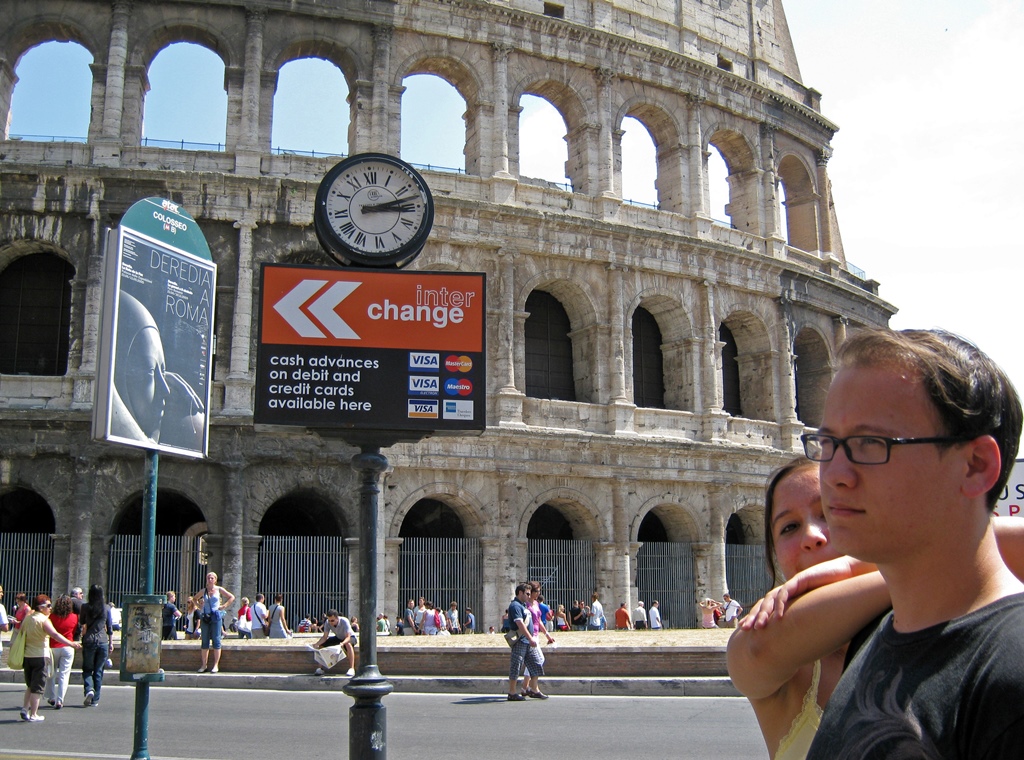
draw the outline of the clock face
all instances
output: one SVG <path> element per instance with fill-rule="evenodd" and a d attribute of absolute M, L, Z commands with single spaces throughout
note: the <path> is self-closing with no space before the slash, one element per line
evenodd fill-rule
<path fill-rule="evenodd" d="M 367 153 L 349 157 L 332 168 L 325 176 L 318 190 L 314 215 L 316 231 L 321 242 L 330 254 L 346 265 L 352 263 L 370 266 L 392 266 L 407 263 L 419 253 L 425 242 L 433 222 L 433 201 L 428 187 L 417 171 L 403 161 L 385 154 Z"/>

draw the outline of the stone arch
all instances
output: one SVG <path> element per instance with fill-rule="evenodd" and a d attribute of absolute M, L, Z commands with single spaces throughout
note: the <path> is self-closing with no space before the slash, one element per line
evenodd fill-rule
<path fill-rule="evenodd" d="M 524 309 L 527 298 L 533 290 L 542 290 L 556 297 L 562 304 L 569 316 L 574 332 L 596 323 L 598 311 L 593 298 L 580 285 L 570 272 L 549 270 L 535 275 L 526 282 L 517 295 L 517 307 L 520 311 Z"/>
<path fill-rule="evenodd" d="M 5 244 L 0 241 L 0 272 L 13 262 L 23 257 L 41 253 L 54 255 L 71 264 L 77 273 L 82 267 L 73 253 L 66 250 L 45 240 L 33 239 L 18 239 L 12 240 Z M 84 252 L 79 258 L 85 258 Z"/>
<path fill-rule="evenodd" d="M 626 364 L 625 373 L 628 385 L 633 381 L 633 336 L 630 328 L 632 316 L 637 308 L 643 308 L 656 320 L 662 335 L 662 356 L 665 392 L 664 400 L 666 409 L 685 411 L 694 411 L 696 402 L 694 390 L 695 386 L 690 342 L 694 337 L 692 320 L 680 302 L 679 294 L 669 294 L 658 288 L 648 288 L 635 295 L 627 306 L 626 315 L 624 357 Z"/>
<path fill-rule="evenodd" d="M 258 533 L 262 535 L 327 535 L 348 536 L 352 534 L 344 514 L 329 494 L 320 489 L 307 486 L 299 486 L 283 494 L 278 496 L 263 513 L 260 519 Z"/>
<path fill-rule="evenodd" d="M 650 515 L 657 517 L 665 529 L 668 541 L 674 543 L 694 543 L 706 540 L 701 520 L 697 516 L 697 511 L 681 499 L 674 498 L 672 494 L 660 494 L 641 505 L 630 524 L 629 531 L 630 541 L 635 542 L 639 541 L 641 527 L 645 519 Z"/>
<path fill-rule="evenodd" d="M 790 153 L 783 156 L 779 162 L 777 172 L 778 178 L 785 191 L 785 215 L 788 233 L 788 244 L 793 247 L 810 252 L 819 250 L 819 222 L 818 217 L 819 199 L 814 180 L 814 173 L 799 156 Z"/>
<path fill-rule="evenodd" d="M 726 207 L 726 211 L 736 229 L 753 234 L 760 234 L 759 214 L 759 180 L 755 155 L 753 146 L 755 142 L 736 129 L 723 125 L 710 128 L 705 144 L 704 174 L 707 174 L 707 152 L 712 145 L 720 152 L 728 168 L 729 202 Z"/>
<path fill-rule="evenodd" d="M 828 341 L 815 327 L 805 326 L 799 330 L 794 340 L 793 352 L 797 413 L 798 419 L 809 427 L 818 427 L 821 423 L 825 399 L 832 377 L 832 364 Z"/>
<path fill-rule="evenodd" d="M 166 48 L 176 43 L 191 43 L 208 49 L 221 59 L 226 69 L 232 67 L 241 67 L 244 62 L 244 53 L 225 36 L 223 29 L 213 24 L 204 24 L 200 19 L 184 11 L 176 12 L 171 5 L 162 21 L 146 29 L 140 29 L 131 36 L 131 40 L 135 42 L 129 48 L 128 65 L 141 67 L 148 71 L 157 55 Z M 239 39 L 244 41 L 244 35 L 240 35 Z"/>
<path fill-rule="evenodd" d="M 55 503 L 50 500 L 37 488 L 24 485 L 17 485 L 0 491 L 0 533 L 56 533 L 58 526 L 57 513 L 51 505 Z"/>
<path fill-rule="evenodd" d="M 749 419 L 775 420 L 774 391 L 775 369 L 770 335 L 765 319 L 749 310 L 737 310 L 730 313 L 722 322 L 731 332 L 735 340 L 737 353 L 736 360 L 739 367 L 739 376 L 742 416 Z"/>
<path fill-rule="evenodd" d="M 483 506 L 475 495 L 455 483 L 440 481 L 436 481 L 422 486 L 404 496 L 395 510 L 388 533 L 389 536 L 399 536 L 404 521 L 411 511 L 422 499 L 432 499 L 443 503 L 455 512 L 462 523 L 465 537 L 477 537 L 485 535 L 487 529 L 483 517 L 485 511 Z"/>
<path fill-rule="evenodd" d="M 522 513 L 518 524 L 515 528 L 514 538 L 526 538 L 530 520 L 538 509 L 544 505 L 550 505 L 562 514 L 572 528 L 574 539 L 604 540 L 604 529 L 595 504 L 582 492 L 568 487 L 556 487 L 540 494 L 534 498 Z"/>
<path fill-rule="evenodd" d="M 759 502 L 751 502 L 738 505 L 728 519 L 725 539 L 727 543 L 737 543 L 747 545 L 764 545 L 764 504 Z M 711 539 L 716 541 L 718 536 Z"/>
<path fill-rule="evenodd" d="M 478 70 L 470 63 L 453 55 L 449 52 L 439 49 L 421 50 L 410 56 L 396 67 L 393 85 L 399 88 L 406 77 L 421 74 L 436 76 L 444 80 L 454 87 L 468 104 L 478 101 L 484 88 Z"/>
<path fill-rule="evenodd" d="M 573 192 L 591 194 L 596 186 L 596 177 L 590 176 L 590 167 L 597 165 L 596 119 L 591 115 L 588 105 L 594 103 L 593 83 L 588 81 L 581 70 L 573 70 L 568 73 L 569 81 L 560 81 L 543 73 L 526 75 L 513 86 L 510 101 L 516 120 L 513 127 L 510 112 L 509 148 L 510 164 L 514 155 L 515 170 L 517 174 L 520 154 L 518 116 L 522 95 L 534 95 L 548 101 L 561 115 L 567 130 L 565 137 L 568 148 L 565 175 L 570 181 Z"/>
<path fill-rule="evenodd" d="M 337 40 L 293 38 L 284 41 L 270 50 L 264 51 L 268 67 L 276 74 L 286 63 L 306 58 L 315 58 L 324 60 L 337 66 L 341 71 L 351 92 L 353 85 L 363 74 L 360 58 L 351 47 Z"/>
<path fill-rule="evenodd" d="M 656 152 L 656 175 L 655 184 L 659 208 L 679 213 L 684 210 L 684 200 L 681 186 L 682 180 L 680 165 L 682 158 L 680 151 L 683 130 L 676 116 L 661 105 L 645 98 L 635 97 L 623 103 L 613 119 L 617 130 L 621 130 L 622 121 L 628 117 L 634 118 L 646 128 L 654 144 Z M 621 144 L 618 131 L 616 131 L 613 146 L 615 157 L 616 174 L 621 175 Z M 621 187 L 621 176 L 616 184 Z"/>
<path fill-rule="evenodd" d="M 439 50 L 423 50 L 408 58 L 397 69 L 398 86 L 403 85 L 407 77 L 418 75 L 435 76 L 450 84 L 462 99 L 464 108 L 461 117 L 464 123 L 465 137 L 463 148 L 465 173 L 480 176 L 482 156 L 485 149 L 482 142 L 481 127 L 481 114 L 483 85 L 477 70 L 470 61 L 455 57 L 450 52 Z M 406 115 L 402 108 L 401 119 Z M 477 66 L 484 66 L 482 60 Z"/>
<path fill-rule="evenodd" d="M 191 497 L 175 488 L 157 487 L 155 535 L 189 535 L 194 533 L 194 526 L 200 523 L 207 524 L 207 518 L 201 506 Z M 110 533 L 116 535 L 139 535 L 141 531 L 143 500 L 143 491 L 136 491 L 126 500 L 122 501 L 114 513 Z"/>
<path fill-rule="evenodd" d="M 597 314 L 593 301 L 578 283 L 563 274 L 556 279 L 551 272 L 533 277 L 521 294 L 520 311 L 525 312 L 527 299 L 534 290 L 540 290 L 552 296 L 561 304 L 569 319 L 570 325 L 568 336 L 571 342 L 572 368 L 576 400 L 588 403 L 596 402 L 600 392 L 599 364 L 595 359 L 600 349 L 600 336 Z M 522 333 L 517 336 L 521 345 L 526 346 L 525 319 L 522 323 Z"/>
<path fill-rule="evenodd" d="M 72 42 L 82 45 L 93 57 L 94 63 L 106 58 L 106 43 L 89 28 L 77 20 L 63 15 L 45 14 L 26 23 L 13 25 L 0 35 L 0 50 L 5 50 L 9 55 L 8 59 L 12 62 L 12 70 L 16 69 L 22 57 L 31 49 L 48 42 Z"/>

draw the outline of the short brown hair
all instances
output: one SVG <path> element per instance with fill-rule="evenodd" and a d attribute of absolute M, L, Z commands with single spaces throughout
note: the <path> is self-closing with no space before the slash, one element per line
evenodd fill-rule
<path fill-rule="evenodd" d="M 840 367 L 862 367 L 895 366 L 915 373 L 931 399 L 945 429 L 942 434 L 969 440 L 990 434 L 997 442 L 1002 460 L 999 479 L 985 496 L 989 510 L 994 508 L 1007 482 L 1016 458 L 1022 426 L 1022 411 L 1020 399 L 1009 378 L 985 353 L 966 339 L 943 330 L 908 330 L 898 331 L 879 329 L 856 332 L 841 346 L 837 357 Z"/>

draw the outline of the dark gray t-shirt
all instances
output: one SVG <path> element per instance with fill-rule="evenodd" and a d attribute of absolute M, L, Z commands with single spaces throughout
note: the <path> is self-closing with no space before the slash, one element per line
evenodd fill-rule
<path fill-rule="evenodd" d="M 892 626 L 892 614 L 887 615 L 854 659 L 832 695 L 807 758 L 811 760 L 874 760 L 883 758 L 915 760 L 1016 760 L 1024 754 L 1024 594 L 1017 594 L 998 601 L 966 616 L 910 634 L 898 634 Z"/>

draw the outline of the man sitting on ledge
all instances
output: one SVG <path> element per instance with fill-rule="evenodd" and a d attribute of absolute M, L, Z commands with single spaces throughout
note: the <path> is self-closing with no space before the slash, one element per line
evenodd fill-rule
<path fill-rule="evenodd" d="M 314 652 L 314 659 L 319 665 L 315 671 L 315 675 L 322 675 L 336 665 L 342 658 L 342 651 L 347 654 L 349 666 L 346 675 L 351 678 L 355 675 L 355 655 L 352 640 L 353 631 L 349 620 L 341 615 L 334 609 L 328 609 L 321 639 L 312 645 Z"/>

